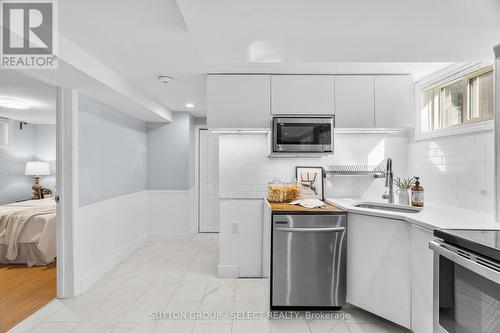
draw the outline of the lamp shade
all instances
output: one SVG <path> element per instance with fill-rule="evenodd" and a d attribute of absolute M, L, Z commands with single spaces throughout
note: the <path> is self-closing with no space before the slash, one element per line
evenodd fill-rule
<path fill-rule="evenodd" d="M 25 171 L 25 175 L 35 176 L 39 176 L 50 175 L 50 166 L 48 162 L 27 162 L 26 164 Z"/>

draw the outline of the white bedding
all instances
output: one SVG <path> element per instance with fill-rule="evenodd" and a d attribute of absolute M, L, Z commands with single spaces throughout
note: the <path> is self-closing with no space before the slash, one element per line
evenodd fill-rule
<path fill-rule="evenodd" d="M 38 215 L 28 220 L 22 229 L 17 240 L 17 244 L 20 248 L 18 257 L 14 260 L 8 260 L 5 255 L 10 242 L 4 237 L 0 236 L 0 263 L 4 264 L 11 263 L 25 263 L 30 266 L 47 264 L 53 261 L 56 256 L 56 213 L 47 213 L 49 214 Z M 43 199 L 41 200 L 32 200 L 0 206 L 0 217 L 4 214 L 8 214 L 33 208 L 48 209 L 55 208 L 57 203 L 52 199 Z"/>

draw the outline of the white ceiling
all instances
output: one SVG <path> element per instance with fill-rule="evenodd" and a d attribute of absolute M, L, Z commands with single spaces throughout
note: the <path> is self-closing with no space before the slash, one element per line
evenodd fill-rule
<path fill-rule="evenodd" d="M 467 0 L 380 0 L 376 1 L 356 0 L 240 0 L 151 0 L 146 2 L 133 0 L 64 0 L 59 3 L 61 34 L 121 75 L 138 89 L 142 90 L 174 111 L 191 111 L 196 117 L 205 115 L 206 73 L 238 72 L 285 73 L 411 73 L 417 79 L 454 62 L 492 60 L 492 46 L 500 42 L 500 0 L 471 1 Z M 175 80 L 166 85 L 155 79 L 158 74 L 172 74 Z M 196 104 L 192 110 L 185 107 L 186 102 Z"/>
<path fill-rule="evenodd" d="M 54 124 L 56 115 L 56 89 L 52 86 L 13 70 L 2 69 L 0 77 L 0 97 L 13 97 L 27 102 L 31 107 L 25 110 L 5 108 L 0 106 L 0 117 L 5 117 L 11 119 L 33 123 L 50 124 Z"/>
<path fill-rule="evenodd" d="M 188 32 L 175 0 L 150 0 L 146 2 L 134 0 L 66 0 L 59 2 L 60 18 L 60 32 L 73 43 L 79 46 L 123 76 L 132 84 L 148 93 L 172 110 L 179 111 L 191 111 L 185 107 L 186 102 L 199 106 L 193 110 L 196 115 L 200 105 L 204 107 L 205 102 L 203 69 L 201 65 L 201 60 Z M 159 74 L 169 74 L 174 76 L 174 81 L 165 86 L 156 79 Z"/>
<path fill-rule="evenodd" d="M 204 61 L 209 62 L 291 62 L 297 63 L 354 62 L 461 62 L 475 60 L 491 60 L 493 56 L 492 47 L 500 42 L 500 0 L 482 0 L 478 1 L 462 0 L 379 0 L 375 1 L 359 0 L 249 0 L 245 1 L 223 0 L 178 0 L 183 17 Z"/>

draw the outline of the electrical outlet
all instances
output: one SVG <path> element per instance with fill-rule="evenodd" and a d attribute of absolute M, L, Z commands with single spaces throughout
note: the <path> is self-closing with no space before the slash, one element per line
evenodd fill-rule
<path fill-rule="evenodd" d="M 238 234 L 239 232 L 239 222 L 233 222 L 232 225 L 232 233 L 234 234 Z"/>

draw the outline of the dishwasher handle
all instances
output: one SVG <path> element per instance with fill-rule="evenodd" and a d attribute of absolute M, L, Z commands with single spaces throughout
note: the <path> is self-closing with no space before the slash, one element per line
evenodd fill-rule
<path fill-rule="evenodd" d="M 276 231 L 289 232 L 341 232 L 345 231 L 345 227 L 329 227 L 309 228 L 303 228 L 283 227 L 276 227 Z"/>

